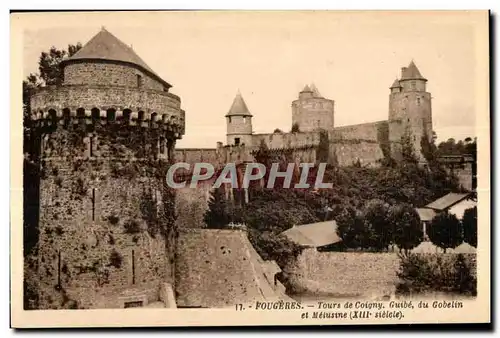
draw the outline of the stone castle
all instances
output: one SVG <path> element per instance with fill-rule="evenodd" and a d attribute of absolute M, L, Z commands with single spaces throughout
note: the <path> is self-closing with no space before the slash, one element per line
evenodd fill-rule
<path fill-rule="evenodd" d="M 321 142 L 328 142 L 328 163 L 346 166 L 356 163 L 367 166 L 377 165 L 383 158 L 389 156 L 395 159 L 400 157 L 402 137 L 406 135 L 412 142 L 417 156 L 423 160 L 420 143 L 423 136 L 432 137 L 432 121 L 431 94 L 426 91 L 426 80 L 412 60 L 408 67 L 401 68 L 401 77 L 390 86 L 388 120 L 354 125 L 336 127 L 334 123 L 335 111 L 335 101 L 322 96 L 314 85 L 306 85 L 292 105 L 292 132 L 285 133 L 278 130 L 272 133 L 254 134 L 252 126 L 252 115 L 239 91 L 226 115 L 227 134 L 226 145 L 219 142 L 215 149 L 177 149 L 175 153 L 176 160 L 191 163 L 207 161 L 216 164 L 253 160 L 252 153 L 264 142 L 270 150 L 278 153 L 286 151 L 291 152 L 296 160 L 312 163 L 318 161 L 317 151 Z"/>
<path fill-rule="evenodd" d="M 38 309 L 77 308 L 122 308 L 143 306 L 164 307 L 221 307 L 252 300 L 284 297 L 282 284 L 272 281 L 279 270 L 275 263 L 263 261 L 254 250 L 243 231 L 192 229 L 178 229 L 176 222 L 175 194 L 165 183 L 166 170 L 175 158 L 175 143 L 185 132 L 185 114 L 179 97 L 169 91 L 172 86 L 157 74 L 127 45 L 103 28 L 74 55 L 62 62 L 63 81 L 61 85 L 43 87 L 29 99 L 34 132 L 40 146 L 39 153 L 34 154 L 34 161 L 40 164 L 39 182 L 31 182 L 39 190 L 37 273 Z"/>
<path fill-rule="evenodd" d="M 391 86 L 389 119 L 385 121 L 342 127 L 334 126 L 334 101 L 322 97 L 314 86 L 306 86 L 292 105 L 292 119 L 301 131 L 292 133 L 252 134 L 252 116 L 241 95 L 237 95 L 227 115 L 227 145 L 220 144 L 214 149 L 175 149 L 175 143 L 185 134 L 185 113 L 181 106 L 181 99 L 170 91 L 172 86 L 157 74 L 127 45 L 103 28 L 74 55 L 62 62 L 63 80 L 61 85 L 44 87 L 31 97 L 30 104 L 34 130 L 40 141 L 40 151 L 34 159 L 40 163 L 38 239 L 38 270 L 39 308 L 119 308 L 139 306 L 194 307 L 226 306 L 256 299 L 284 299 L 283 287 L 274 277 L 280 270 L 275 263 L 261 260 L 241 230 L 179 229 L 175 221 L 175 195 L 165 184 L 164 179 L 169 163 L 176 161 L 192 162 L 202 161 L 221 164 L 231 161 L 252 161 L 252 152 L 264 141 L 273 152 L 292 148 L 295 155 L 308 162 L 317 161 L 316 150 L 327 134 L 329 159 L 341 165 L 349 165 L 358 160 L 363 164 L 374 164 L 388 154 L 396 154 L 402 135 L 409 130 L 418 149 L 421 135 L 430 135 L 432 127 L 430 94 L 425 91 L 426 82 L 413 62 L 402 70 L 401 78 Z"/>

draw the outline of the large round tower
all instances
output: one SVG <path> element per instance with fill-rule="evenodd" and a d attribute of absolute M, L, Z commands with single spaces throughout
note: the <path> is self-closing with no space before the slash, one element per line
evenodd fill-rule
<path fill-rule="evenodd" d="M 400 144 L 403 136 L 409 137 L 417 156 L 422 160 L 421 147 L 421 141 L 424 136 L 430 140 L 432 137 L 432 119 L 431 94 L 426 91 L 426 85 L 427 79 L 424 78 L 413 61 L 411 61 L 408 67 L 401 68 L 401 78 L 395 80 L 393 84 L 390 88 L 389 107 L 389 133 L 390 141 L 393 146 L 393 153 L 394 157 L 398 158 L 400 154 Z"/>
<path fill-rule="evenodd" d="M 79 307 L 95 308 L 144 306 L 159 299 L 160 289 L 167 283 L 173 284 L 174 243 L 175 239 L 173 200 L 175 195 L 165 186 L 165 173 L 172 158 L 175 143 L 184 133 L 184 115 L 179 97 L 169 92 L 170 85 L 149 68 L 133 50 L 110 33 L 103 29 L 72 57 L 62 62 L 64 78 L 61 86 L 43 88 L 31 98 L 32 113 L 41 142 L 40 160 L 41 166 L 39 232 L 39 308 Z"/>
<path fill-rule="evenodd" d="M 323 97 L 313 83 L 311 86 L 306 85 L 303 90 L 299 94 L 299 99 L 292 102 L 292 126 L 294 125 L 298 126 L 299 130 L 303 132 L 307 132 L 316 131 L 321 129 L 330 130 L 334 128 L 334 101 Z"/>
<path fill-rule="evenodd" d="M 240 92 L 239 91 L 234 99 L 229 112 L 225 115 L 227 124 L 227 144 L 231 146 L 240 146 L 244 145 L 248 147 L 252 147 L 252 135 L 253 131 L 252 126 L 252 116 Z"/>

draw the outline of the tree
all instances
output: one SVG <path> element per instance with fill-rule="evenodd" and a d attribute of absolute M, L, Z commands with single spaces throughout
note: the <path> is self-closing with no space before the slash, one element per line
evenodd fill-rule
<path fill-rule="evenodd" d="M 464 241 L 474 247 L 477 247 L 477 207 L 473 207 L 465 210 L 462 221 L 463 227 L 464 237 Z"/>
<path fill-rule="evenodd" d="M 418 163 L 418 158 L 416 154 L 414 146 L 412 140 L 412 135 L 411 130 L 407 129 L 401 138 L 401 148 L 403 161 L 407 163 Z"/>
<path fill-rule="evenodd" d="M 38 64 L 39 74 L 31 74 L 22 82 L 23 94 L 23 124 L 24 128 L 23 139 L 23 145 L 24 153 L 33 156 L 37 149 L 36 139 L 32 133 L 31 129 L 30 100 L 31 96 L 35 93 L 38 88 L 48 85 L 58 85 L 62 84 L 63 76 L 62 68 L 60 66 L 60 62 L 67 58 L 72 56 L 82 48 L 82 44 L 78 42 L 76 45 L 69 44 L 67 50 L 61 49 L 52 46 L 48 52 L 42 52 L 39 58 Z"/>
<path fill-rule="evenodd" d="M 436 145 L 435 144 L 435 140 L 434 136 L 430 141 L 428 136 L 427 135 L 423 135 L 420 143 L 422 155 L 423 155 L 429 165 L 432 166 L 437 165 L 438 150 Z"/>
<path fill-rule="evenodd" d="M 268 231 L 261 232 L 257 230 L 250 228 L 248 233 L 250 242 L 259 254 L 264 260 L 274 260 L 283 269 L 290 265 L 298 256 L 302 251 L 301 247 L 287 239 L 285 236 Z"/>
<path fill-rule="evenodd" d="M 384 201 L 377 199 L 372 199 L 365 204 L 362 215 L 366 226 L 371 230 L 371 242 L 370 246 L 379 250 L 387 248 L 391 242 L 392 232 L 388 224 L 388 216 L 389 206 Z"/>
<path fill-rule="evenodd" d="M 296 133 L 300 132 L 299 124 L 298 123 L 294 123 L 292 126 L 291 131 L 292 133 Z"/>
<path fill-rule="evenodd" d="M 463 240 L 462 229 L 462 224 L 455 215 L 447 212 L 442 212 L 434 217 L 434 218 L 431 222 L 428 233 L 430 239 L 432 243 L 441 248 L 445 251 L 449 248 L 454 248 L 461 244 Z"/>
<path fill-rule="evenodd" d="M 423 236 L 422 226 L 418 214 L 412 206 L 408 204 L 400 204 L 389 207 L 388 218 L 389 227 L 392 231 L 392 241 L 401 249 L 407 251 L 412 249 L 422 242 Z"/>
<path fill-rule="evenodd" d="M 221 188 L 212 190 L 210 198 L 208 204 L 208 208 L 204 216 L 204 220 L 208 228 L 222 228 L 226 226 L 231 222 L 231 218 L 228 212 L 228 201 L 226 200 L 224 190 Z"/>
<path fill-rule="evenodd" d="M 316 157 L 320 163 L 328 163 L 329 161 L 329 152 L 330 148 L 329 135 L 327 131 L 325 130 L 321 130 L 320 133 L 320 138 L 319 143 L 316 150 Z"/>
<path fill-rule="evenodd" d="M 346 207 L 341 212 L 337 218 L 337 234 L 342 240 L 345 247 L 353 249 L 366 248 L 371 248 L 373 234 L 371 229 L 367 227 L 361 214 L 351 207 Z"/>

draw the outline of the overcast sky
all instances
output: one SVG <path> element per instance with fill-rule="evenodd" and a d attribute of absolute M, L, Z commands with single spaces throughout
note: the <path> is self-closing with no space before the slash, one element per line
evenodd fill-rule
<path fill-rule="evenodd" d="M 361 13 L 299 13 L 270 12 L 264 13 L 173 12 L 169 13 L 116 13 L 112 14 L 94 13 L 80 14 L 66 13 L 35 15 L 29 20 L 31 26 L 24 33 L 24 75 L 37 71 L 37 61 L 40 53 L 52 47 L 66 48 L 69 43 L 85 43 L 103 27 L 132 47 L 153 70 L 172 85 L 171 91 L 181 97 L 183 107 L 186 111 L 186 134 L 177 147 L 214 147 L 217 141 L 225 141 L 225 116 L 239 88 L 253 117 L 254 132 L 272 132 L 276 127 L 289 132 L 291 125 L 291 104 L 305 84 L 314 82 L 323 96 L 335 100 L 335 126 L 387 120 L 389 87 L 400 73 L 400 69 L 414 60 L 422 75 L 428 79 L 428 88 L 433 98 L 433 127 L 440 141 L 452 137 L 459 139 L 475 135 L 475 91 L 477 87 L 476 64 L 487 60 L 478 60 L 475 45 L 476 32 L 472 23 L 450 14 L 430 15 L 422 13 L 381 13 L 377 15 Z"/>

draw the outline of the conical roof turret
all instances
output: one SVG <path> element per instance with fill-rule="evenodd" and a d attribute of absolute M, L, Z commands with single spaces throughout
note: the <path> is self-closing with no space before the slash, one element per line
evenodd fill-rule
<path fill-rule="evenodd" d="M 252 116 L 240 92 L 238 90 L 238 92 L 234 99 L 230 109 L 226 116 Z"/>
<path fill-rule="evenodd" d="M 314 83 L 312 83 L 310 87 L 311 91 L 313 92 L 313 96 L 316 98 L 322 98 L 322 97 Z"/>
<path fill-rule="evenodd" d="M 103 26 L 100 31 L 93 37 L 75 54 L 71 57 L 63 61 L 62 64 L 71 63 L 72 61 L 89 60 L 105 60 L 131 64 L 137 66 L 147 73 L 148 73 L 168 87 L 172 86 L 159 76 L 137 55 L 133 49 L 108 31 Z"/>
<path fill-rule="evenodd" d="M 311 87 L 310 89 L 309 85 L 308 86 L 307 83 L 301 92 L 312 92 Z"/>
<path fill-rule="evenodd" d="M 421 74 L 413 60 L 412 60 L 409 65 L 410 66 L 402 68 L 401 80 L 421 80 L 428 81 Z"/>
<path fill-rule="evenodd" d="M 390 88 L 390 89 L 395 88 L 401 88 L 401 86 L 400 81 L 396 78 Z"/>

